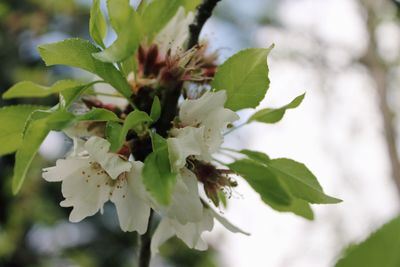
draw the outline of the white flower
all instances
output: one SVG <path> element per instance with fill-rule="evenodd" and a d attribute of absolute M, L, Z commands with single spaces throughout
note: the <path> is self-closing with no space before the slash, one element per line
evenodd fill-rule
<path fill-rule="evenodd" d="M 172 129 L 171 134 L 173 137 L 167 139 L 171 162 L 174 168 L 180 168 L 185 164 L 187 156 L 192 155 L 196 155 L 200 160 L 210 161 L 213 153 L 217 152 L 220 146 L 223 142 L 223 130 L 231 123 L 239 118 L 237 114 L 233 111 L 224 107 L 227 98 L 225 90 L 216 92 L 207 92 L 199 98 L 194 100 L 185 100 L 182 104 L 179 113 L 179 117 L 182 128 L 176 129 Z"/>
<path fill-rule="evenodd" d="M 147 192 L 143 184 L 141 175 L 143 164 L 142 162 L 137 161 L 132 163 L 132 170 L 127 175 L 126 179 L 119 180 L 117 184 L 120 185 L 114 188 L 110 200 L 115 204 L 122 231 L 136 231 L 140 234 L 144 234 L 146 232 L 150 213 L 150 207 L 147 200 Z"/>
<path fill-rule="evenodd" d="M 173 129 L 169 132 L 175 137 L 168 138 L 167 141 L 169 154 L 169 158 L 172 165 L 173 170 L 177 172 L 185 166 L 186 162 L 186 158 L 191 155 L 195 155 L 199 156 L 204 153 L 204 146 L 202 146 L 202 142 L 204 135 L 204 127 L 199 128 L 191 127 L 185 127 L 178 129 Z"/>
<path fill-rule="evenodd" d="M 198 159 L 210 162 L 212 154 L 218 150 L 223 141 L 223 137 L 222 133 L 228 124 L 239 118 L 236 113 L 223 107 L 226 101 L 226 91 L 220 91 L 218 92 L 208 92 L 196 100 L 186 100 L 182 103 L 179 114 L 179 128 L 173 128 L 170 132 L 171 137 L 167 139 L 170 160 L 173 170 L 178 174 L 177 185 L 175 191 L 172 196 L 172 204 L 165 209 L 155 208 L 163 217 L 153 237 L 151 246 L 153 253 L 157 252 L 159 246 L 168 239 L 175 235 L 186 243 L 188 247 L 203 250 L 207 249 L 207 245 L 201 237 L 203 232 L 212 230 L 214 223 L 214 218 L 218 220 L 229 230 L 233 232 L 244 232 L 230 223 L 209 207 L 204 207 L 199 196 L 197 176 L 194 173 L 185 167 L 187 156 L 194 156 Z"/>
<path fill-rule="evenodd" d="M 110 200 L 115 204 L 122 231 L 138 231 L 141 235 L 146 231 L 148 220 L 150 213 L 150 207 L 144 199 L 146 193 L 142 181 L 141 173 L 143 165 L 141 162 L 130 162 L 123 159 L 118 155 L 113 153 L 109 153 L 110 144 L 107 140 L 97 137 L 91 137 L 84 145 L 84 151 L 79 154 L 74 153 L 67 158 L 58 160 L 55 167 L 45 168 L 43 174 L 43 178 L 50 182 L 62 181 L 62 194 L 66 199 L 59 204 L 64 207 L 73 207 L 70 216 L 70 222 L 78 222 L 86 217 L 94 214 L 103 209 L 104 203 Z"/>
<path fill-rule="evenodd" d="M 214 225 L 213 218 L 209 213 L 205 212 L 201 220 L 197 222 L 182 224 L 174 220 L 172 220 L 167 217 L 163 218 L 157 228 L 152 238 L 151 244 L 151 248 L 152 254 L 158 253 L 158 247 L 175 235 L 183 241 L 190 248 L 200 250 L 206 250 L 208 246 L 206 242 L 200 237 L 204 231 L 211 231 Z"/>
<path fill-rule="evenodd" d="M 191 171 L 186 168 L 182 168 L 178 174 L 177 181 L 174 191 L 171 196 L 171 203 L 166 207 L 160 206 L 154 200 L 152 206 L 155 211 L 161 215 L 167 217 L 172 220 L 175 220 L 181 224 L 185 224 L 189 222 L 196 222 L 202 219 L 203 211 L 203 206 L 200 200 L 198 189 L 198 184 L 196 176 Z"/>
<path fill-rule="evenodd" d="M 154 40 L 156 44 L 158 44 L 161 54 L 165 55 L 170 48 L 172 55 L 176 54 L 179 49 L 183 49 L 185 43 L 189 36 L 188 28 L 189 24 L 193 22 L 194 14 L 190 11 L 186 16 L 184 7 L 180 7 L 175 15 L 167 24 L 157 35 Z"/>
<path fill-rule="evenodd" d="M 227 229 L 234 233 L 241 233 L 247 235 L 249 234 L 245 232 L 232 224 L 227 220 L 221 216 L 215 211 L 209 207 L 204 207 L 203 212 L 202 219 L 196 222 L 189 223 L 185 224 L 181 224 L 178 222 L 167 217 L 163 218 L 160 223 L 153 236 L 151 243 L 151 250 L 153 254 L 157 253 L 159 246 L 163 244 L 167 240 L 175 235 L 179 238 L 190 248 L 200 250 L 206 250 L 208 247 L 207 243 L 202 239 L 202 234 L 206 231 L 212 231 L 214 224 L 214 218 L 216 219 Z"/>

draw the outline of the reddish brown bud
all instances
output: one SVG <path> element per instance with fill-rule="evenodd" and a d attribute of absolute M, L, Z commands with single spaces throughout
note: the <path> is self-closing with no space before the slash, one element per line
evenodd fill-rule
<path fill-rule="evenodd" d="M 144 63 L 146 59 L 146 54 L 147 54 L 145 50 L 141 44 L 138 49 L 138 58 L 139 64 L 144 64 Z"/>
<path fill-rule="evenodd" d="M 227 175 L 232 174 L 231 170 L 222 169 L 218 169 L 213 165 L 209 163 L 193 159 L 189 160 L 190 166 L 189 168 L 194 172 L 198 180 L 203 184 L 205 192 L 208 198 L 217 206 L 218 206 L 220 202 L 220 198 L 219 193 L 223 191 L 225 187 L 226 188 L 236 187 L 238 183 Z"/>
<path fill-rule="evenodd" d="M 126 145 L 125 145 L 116 153 L 123 156 L 127 158 L 129 158 L 130 152 L 130 150 L 128 146 Z"/>
<path fill-rule="evenodd" d="M 158 58 L 158 46 L 154 44 L 152 45 L 151 45 L 147 52 L 147 56 L 146 65 L 151 66 L 153 66 L 156 62 Z"/>

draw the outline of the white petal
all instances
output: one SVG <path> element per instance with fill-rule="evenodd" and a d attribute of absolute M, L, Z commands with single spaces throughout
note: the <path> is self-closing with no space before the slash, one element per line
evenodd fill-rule
<path fill-rule="evenodd" d="M 202 238 L 202 234 L 206 231 L 211 231 L 214 226 L 214 218 L 221 222 L 227 229 L 235 233 L 239 232 L 248 235 L 248 234 L 237 227 L 233 225 L 220 215 L 211 208 L 204 208 L 202 218 L 197 222 L 193 222 L 185 224 L 181 224 L 177 221 L 166 217 L 163 218 L 160 223 L 154 234 L 151 246 L 152 253 L 158 252 L 158 247 L 174 235 L 181 239 L 189 248 L 193 248 L 199 250 L 207 250 L 207 244 Z"/>
<path fill-rule="evenodd" d="M 173 129 L 172 132 L 173 137 L 167 139 L 168 149 L 170 161 L 173 169 L 177 171 L 184 167 L 186 163 L 186 158 L 191 155 L 201 155 L 203 150 L 202 146 L 202 142 L 204 129 L 202 128 L 189 127 L 185 127 L 180 129 Z"/>
<path fill-rule="evenodd" d="M 184 224 L 191 222 L 195 222 L 201 220 L 203 213 L 203 206 L 200 200 L 198 189 L 198 184 L 196 176 L 192 172 L 185 168 L 182 168 L 180 177 L 179 177 L 173 194 L 172 195 L 172 202 L 166 211 L 166 215 L 171 219 L 176 219 L 179 223 Z"/>
<path fill-rule="evenodd" d="M 60 203 L 61 206 L 66 207 L 74 207 L 70 215 L 70 221 L 75 222 L 81 221 L 83 219 L 88 216 L 94 215 L 98 211 L 103 208 L 104 203 L 108 200 L 110 196 L 111 188 L 109 184 L 111 181 L 110 177 L 98 166 L 88 164 L 86 168 L 82 168 L 74 172 L 71 172 L 69 176 L 65 177 L 62 183 L 62 193 L 65 198 L 65 200 Z"/>
<path fill-rule="evenodd" d="M 61 181 L 70 176 L 76 173 L 80 173 L 83 169 L 88 167 L 89 165 L 89 159 L 88 159 L 67 158 L 69 159 L 60 159 L 56 161 L 56 166 L 47 168 L 44 168 L 43 171 L 42 176 L 46 181 L 53 182 Z"/>
<path fill-rule="evenodd" d="M 202 141 L 203 145 L 206 149 L 207 153 L 204 153 L 204 148 L 200 158 L 204 160 L 210 160 L 210 155 L 218 150 L 223 141 L 223 137 L 222 133 L 228 124 L 239 119 L 238 115 L 236 113 L 229 109 L 224 108 L 224 104 L 226 100 L 226 91 L 220 91 L 216 92 L 207 92 L 197 100 L 186 100 L 182 103 L 179 115 L 181 121 L 184 126 L 204 127 L 204 132 Z"/>
<path fill-rule="evenodd" d="M 153 255 L 159 252 L 158 250 L 161 245 L 176 234 L 168 219 L 162 219 L 153 235 L 151 242 L 151 251 Z"/>
<path fill-rule="evenodd" d="M 218 108 L 220 109 L 215 109 L 213 115 L 206 118 L 201 122 L 204 127 L 204 140 L 207 145 L 209 149 L 209 153 L 212 154 L 216 152 L 219 148 L 223 142 L 223 135 L 222 133 L 225 129 L 227 125 L 239 119 L 239 117 L 236 113 L 231 110 L 223 108 Z"/>
<path fill-rule="evenodd" d="M 110 144 L 107 140 L 99 137 L 93 136 L 85 143 L 85 148 L 89 153 L 91 157 L 95 159 L 110 176 L 112 179 L 116 179 L 121 173 L 125 172 L 129 172 L 132 166 L 130 162 L 126 161 L 121 158 L 117 154 L 111 153 L 107 153 L 109 152 Z"/>
<path fill-rule="evenodd" d="M 193 248 L 199 250 L 203 250 L 207 249 L 207 245 L 205 241 L 200 237 L 204 231 L 211 231 L 214 225 L 213 216 L 209 213 L 204 211 L 202 219 L 198 222 L 188 223 L 184 225 L 180 224 L 176 221 L 169 221 L 173 227 L 175 231 L 176 236 L 182 240 L 189 248 Z"/>
<path fill-rule="evenodd" d="M 218 212 L 214 211 L 212 208 L 208 208 L 209 212 L 213 215 L 211 216 L 215 217 L 225 228 L 234 233 L 241 233 L 245 235 L 250 235 L 249 233 L 244 231 L 238 227 L 234 225 L 225 218 L 221 216 Z"/>
<path fill-rule="evenodd" d="M 227 98 L 225 91 L 220 91 L 216 92 L 207 92 L 197 99 L 191 100 L 184 100 L 181 105 L 179 115 L 181 122 L 185 125 L 195 126 L 200 123 L 209 116 L 215 116 L 214 111 L 216 109 L 223 108 Z"/>
<path fill-rule="evenodd" d="M 137 192 L 143 190 L 135 188 L 140 182 L 137 180 L 141 180 L 141 170 L 142 165 L 137 164 L 125 178 L 119 177 L 112 194 L 111 201 L 115 204 L 121 228 L 124 231 L 136 231 L 140 234 L 144 234 L 147 229 L 148 221 L 150 214 L 150 206 Z M 139 165 L 141 168 L 134 168 Z"/>
<path fill-rule="evenodd" d="M 174 235 L 181 239 L 189 248 L 200 250 L 206 250 L 208 246 L 206 242 L 200 237 L 204 231 L 211 231 L 214 225 L 212 216 L 209 212 L 205 212 L 202 218 L 199 222 L 193 223 L 188 223 L 184 225 L 177 222 L 166 217 L 162 219 L 160 223 L 153 236 L 151 247 L 153 253 L 158 253 L 158 247 Z"/>
<path fill-rule="evenodd" d="M 160 32 L 159 32 L 154 41 L 158 44 L 161 55 L 165 55 L 170 48 L 172 55 L 176 54 L 179 49 L 183 49 L 185 43 L 188 38 L 188 30 L 189 24 L 193 22 L 194 15 L 191 11 L 186 15 L 183 7 L 181 7 L 174 16 Z"/>
<path fill-rule="evenodd" d="M 149 200 L 149 194 L 145 187 L 143 183 L 142 170 L 144 165 L 143 162 L 137 161 L 133 161 L 132 164 L 132 169 L 128 174 L 130 181 L 130 182 L 135 193 L 137 195 L 143 199 Z"/>

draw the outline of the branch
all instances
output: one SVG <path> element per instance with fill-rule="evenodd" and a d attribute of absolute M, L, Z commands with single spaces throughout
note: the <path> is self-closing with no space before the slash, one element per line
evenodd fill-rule
<path fill-rule="evenodd" d="M 139 243 L 140 247 L 139 256 L 139 267 L 148 267 L 150 262 L 151 256 L 151 236 L 152 234 L 151 227 L 153 215 L 153 210 L 151 210 L 147 230 L 145 234 L 139 236 L 140 241 Z"/>
<path fill-rule="evenodd" d="M 217 3 L 222 0 L 203 0 L 201 4 L 197 7 L 197 13 L 195 18 L 192 24 L 189 25 L 189 32 L 190 34 L 188 44 L 188 50 L 196 45 L 197 45 L 200 33 L 206 21 L 208 20 L 217 4 Z"/>

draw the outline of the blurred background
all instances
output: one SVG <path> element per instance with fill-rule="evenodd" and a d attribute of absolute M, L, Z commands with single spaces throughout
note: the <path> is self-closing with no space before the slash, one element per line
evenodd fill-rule
<path fill-rule="evenodd" d="M 396 113 L 400 108 L 400 74 L 400 3 L 394 0 L 250 0 L 244 1 L 222 0 L 204 29 L 202 36 L 209 39 L 211 48 L 219 51 L 221 62 L 239 50 L 248 47 L 264 47 L 276 44 L 269 58 L 271 87 L 260 108 L 280 106 L 301 93 L 306 92 L 306 99 L 300 107 L 287 113 L 284 120 L 275 125 L 261 125 L 254 123 L 227 136 L 228 146 L 264 151 L 272 157 L 289 157 L 306 164 L 318 178 L 327 193 L 345 200 L 340 205 L 314 206 L 315 220 L 310 222 L 290 214 L 278 213 L 265 206 L 254 192 L 243 181 L 233 194 L 230 207 L 224 214 L 233 222 L 251 233 L 249 237 L 230 233 L 219 227 L 206 235 L 211 249 L 207 252 L 189 251 L 180 241 L 173 239 L 162 248 L 161 255 L 153 260 L 153 266 L 238 267 L 256 266 L 279 267 L 318 267 L 333 266 L 343 250 L 350 244 L 362 240 L 381 225 L 397 215 L 400 205 L 400 166 L 398 136 L 400 120 Z M 21 193 L 16 197 L 12 197 L 10 185 L 14 155 L 0 157 L 0 266 L 83 266 L 135 266 L 137 236 L 133 233 L 126 234 L 120 231 L 113 208 L 106 206 L 105 216 L 95 216 L 77 224 L 68 223 L 68 210 L 57 205 L 62 198 L 59 184 L 46 183 L 40 178 L 41 168 L 50 166 L 69 149 L 63 145 L 65 137 L 58 133 L 51 133 L 42 147 Z M 88 14 L 91 0 L 0 0 L 0 88 L 2 92 L 18 81 L 29 80 L 43 84 L 50 84 L 60 78 L 83 75 L 78 71 L 63 67 L 45 68 L 36 51 L 37 44 L 56 41 L 69 37 L 88 37 Z M 53 104 L 57 99 L 49 97 L 43 100 L 21 99 L 17 103 Z M 245 120 L 253 111 L 243 110 L 240 115 Z M 0 105 L 16 104 L 18 101 L 6 101 Z M 110 36 L 108 44 L 115 38 Z"/>

